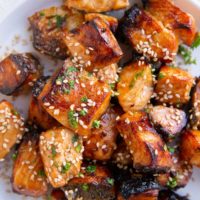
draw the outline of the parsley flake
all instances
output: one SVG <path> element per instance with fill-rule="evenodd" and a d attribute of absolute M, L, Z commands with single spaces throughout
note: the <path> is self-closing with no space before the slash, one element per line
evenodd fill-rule
<path fill-rule="evenodd" d="M 46 175 L 44 171 L 45 170 L 39 170 L 38 172 L 38 176 L 43 177 L 47 176 Z"/>
<path fill-rule="evenodd" d="M 81 98 L 81 102 L 83 103 L 87 103 L 88 99 L 85 95 L 84 97 Z"/>
<path fill-rule="evenodd" d="M 51 149 L 52 157 L 55 158 L 56 154 L 56 147 L 53 145 Z"/>
<path fill-rule="evenodd" d="M 114 179 L 110 178 L 107 178 L 107 182 L 111 185 L 113 186 L 114 184 Z"/>
<path fill-rule="evenodd" d="M 100 121 L 96 120 L 95 120 L 92 125 L 93 128 L 99 128 L 100 126 Z"/>
<path fill-rule="evenodd" d="M 62 165 L 62 169 L 61 173 L 65 173 L 70 169 L 71 165 L 71 163 L 67 162 L 63 167 Z"/>
<path fill-rule="evenodd" d="M 92 165 L 88 166 L 87 165 L 86 172 L 89 173 L 94 173 L 96 170 L 96 166 Z"/>
<path fill-rule="evenodd" d="M 89 189 L 89 188 L 88 184 L 83 184 L 82 187 L 83 191 L 88 191 Z"/>
<path fill-rule="evenodd" d="M 70 110 L 68 113 L 68 119 L 71 127 L 73 128 L 77 128 L 78 124 L 77 120 L 76 122 L 76 117 L 74 116 L 75 112 L 76 111 Z"/>
<path fill-rule="evenodd" d="M 192 51 L 188 48 L 182 45 L 179 46 L 179 52 L 178 50 L 179 53 L 182 57 L 186 65 L 187 64 L 196 64 L 196 60 L 192 58 Z"/>
<path fill-rule="evenodd" d="M 177 182 L 176 178 L 174 178 L 170 177 L 167 183 L 167 186 L 172 189 L 173 189 L 177 186 Z"/>
<path fill-rule="evenodd" d="M 194 49 L 200 46 L 200 33 L 198 33 L 196 38 L 192 45 L 192 49 Z"/>

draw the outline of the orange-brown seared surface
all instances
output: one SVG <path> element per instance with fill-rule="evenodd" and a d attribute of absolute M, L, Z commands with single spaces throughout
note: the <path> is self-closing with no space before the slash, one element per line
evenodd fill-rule
<path fill-rule="evenodd" d="M 146 64 L 142 64 L 138 61 L 133 63 L 132 63 L 124 68 L 120 74 L 120 76 L 119 81 L 117 86 L 117 90 L 119 94 L 118 99 L 120 104 L 125 112 L 142 110 L 147 104 L 151 97 L 153 93 L 153 80 L 151 70 L 151 66 Z"/>
<path fill-rule="evenodd" d="M 10 151 L 10 150 L 15 144 L 20 142 L 25 131 L 24 122 L 24 120 L 15 109 L 12 104 L 4 100 L 0 102 L 0 159 L 3 159 Z"/>
<path fill-rule="evenodd" d="M 158 198 L 158 190 L 150 190 L 152 191 L 145 192 L 141 194 L 139 194 L 131 195 L 128 199 L 122 198 L 124 197 L 119 194 L 117 198 L 117 200 L 157 200 Z"/>
<path fill-rule="evenodd" d="M 14 191 L 26 195 L 37 197 L 44 195 L 47 191 L 47 187 L 46 176 L 44 172 L 43 164 L 39 150 L 39 137 L 38 133 L 37 135 L 33 133 L 28 133 L 25 137 L 19 148 L 17 155 L 17 157 L 14 163 L 12 182 Z"/>
<path fill-rule="evenodd" d="M 88 136 L 91 134 L 91 130 L 96 120 L 98 120 L 108 107 L 110 102 L 111 93 L 109 85 L 105 83 L 101 82 L 94 76 L 90 74 L 85 71 L 78 71 L 70 60 L 67 60 L 64 65 L 47 83 L 39 96 L 39 99 L 46 111 L 51 115 L 59 122 L 66 127 L 77 132 L 78 134 Z"/>
<path fill-rule="evenodd" d="M 170 155 L 168 151 L 164 149 L 164 143 L 161 138 L 151 126 L 146 113 L 142 112 L 136 112 L 132 113 L 126 113 L 122 115 L 120 119 L 117 123 L 118 130 L 121 134 L 125 141 L 132 155 L 133 163 L 134 168 L 142 170 L 168 171 L 172 163 Z"/>
<path fill-rule="evenodd" d="M 81 10 L 88 12 L 104 12 L 112 10 L 116 10 L 125 8 L 129 6 L 129 1 L 127 0 L 95 0 L 91 1 L 85 0 L 65 0 L 65 4 L 69 7 L 71 8 L 71 7 L 76 9 Z"/>
<path fill-rule="evenodd" d="M 29 106 L 28 119 L 35 124 L 36 124 L 40 127 L 46 130 L 51 128 L 60 126 L 60 124 L 44 109 L 41 104 L 37 98 L 41 92 L 48 79 L 48 77 L 40 77 L 42 78 L 38 79 L 34 85 L 32 92 L 32 95 Z"/>
<path fill-rule="evenodd" d="M 102 166 L 96 165 L 92 165 L 86 164 L 88 165 L 83 165 L 81 172 L 78 177 L 72 179 L 65 187 L 65 193 L 68 199 L 76 200 L 76 199 L 80 198 L 90 200 L 96 199 L 94 200 L 100 200 L 104 199 L 105 200 L 109 200 L 114 199 L 115 195 L 114 180 L 111 176 L 110 173 L 107 168 Z"/>
<path fill-rule="evenodd" d="M 102 14 L 94 13 L 88 13 L 86 14 L 85 15 L 85 19 L 86 21 L 90 21 L 96 18 L 100 18 L 104 20 L 113 32 L 115 32 L 118 26 L 118 19 L 114 17 Z"/>
<path fill-rule="evenodd" d="M 184 131 L 183 135 L 182 135 L 180 147 L 181 159 L 187 162 L 187 163 L 195 166 L 200 167 L 200 131 L 194 130 L 188 130 Z"/>
<path fill-rule="evenodd" d="M 104 115 L 99 119 L 100 123 L 99 128 L 94 128 L 93 127 L 91 136 L 84 142 L 84 157 L 93 159 L 94 160 L 109 160 L 111 157 L 114 150 L 116 146 L 116 141 L 118 133 L 118 132 L 115 126 L 116 124 L 116 120 L 117 114 L 113 108 L 108 108 L 108 109 Z"/>
<path fill-rule="evenodd" d="M 78 66 L 82 67 L 83 66 L 87 68 L 87 70 L 91 71 L 95 68 L 102 68 L 114 63 L 117 63 L 121 58 L 123 54 L 121 49 L 117 41 L 109 28 L 109 26 L 105 23 L 103 19 L 99 18 L 96 18 L 91 21 L 89 21 L 68 33 L 66 33 L 65 42 L 68 47 L 70 52 L 74 58 L 72 61 Z"/>
<path fill-rule="evenodd" d="M 65 43 L 64 42 L 64 32 L 68 31 L 78 26 L 83 23 L 84 19 L 84 15 L 77 11 L 61 7 L 52 7 L 45 9 L 35 13 L 35 14 L 28 18 L 33 32 L 33 44 L 34 48 L 35 48 L 42 53 L 45 54 L 52 56 L 59 59 L 65 59 L 68 55 L 68 49 Z"/>
<path fill-rule="evenodd" d="M 51 193 L 51 197 L 50 195 L 51 198 L 49 199 L 54 200 L 67 200 L 65 196 L 64 190 L 63 192 L 61 189 L 54 189 Z"/>
<path fill-rule="evenodd" d="M 190 124 L 192 129 L 196 130 L 200 129 L 200 80 L 198 80 L 194 89 L 192 96 L 192 112 L 190 118 Z"/>
<path fill-rule="evenodd" d="M 79 174 L 82 161 L 82 155 L 83 149 L 82 140 L 80 137 L 69 130 L 61 127 L 62 128 L 54 128 L 42 133 L 40 137 L 40 151 L 42 158 L 44 164 L 45 172 L 49 181 L 54 188 L 62 187 L 68 183 L 68 181 Z"/>
<path fill-rule="evenodd" d="M 181 69 L 168 66 L 163 66 L 160 70 L 157 83 L 155 90 L 156 94 L 156 98 L 159 103 L 166 103 L 171 105 L 178 106 L 188 103 L 190 99 L 190 92 L 193 85 L 194 79 L 189 73 Z"/>
<path fill-rule="evenodd" d="M 193 16 L 183 11 L 175 5 L 174 5 L 173 1 L 169 0 L 143 0 L 147 2 L 146 7 L 147 11 L 151 13 L 157 20 L 161 21 L 166 28 L 173 31 L 177 37 L 180 42 L 180 43 L 184 43 L 187 45 L 191 45 L 194 41 L 197 30 L 196 24 Z"/>
<path fill-rule="evenodd" d="M 173 153 L 172 156 L 173 165 L 172 166 L 168 174 L 161 174 L 156 177 L 158 183 L 164 187 L 169 187 L 169 189 L 173 189 L 183 187 L 185 187 L 188 183 L 191 177 L 192 173 L 192 166 L 186 163 L 185 162 L 185 161 L 180 159 L 180 157 L 177 153 Z M 174 184 L 171 183 L 175 182 L 174 183 Z"/>
<path fill-rule="evenodd" d="M 18 89 L 23 86 L 23 89 L 27 89 L 31 86 L 32 86 L 34 81 L 40 76 L 39 63 L 36 59 L 36 58 L 31 55 L 33 54 L 27 53 L 23 54 L 11 54 L 3 60 L 0 63 L 0 92 L 6 95 L 10 95 L 14 93 Z"/>
<path fill-rule="evenodd" d="M 153 17 L 147 12 L 138 8 L 138 7 L 134 6 L 129 10 L 126 13 L 121 23 L 121 29 L 126 38 L 128 39 L 132 46 L 137 52 L 142 54 L 146 57 L 155 61 L 160 60 L 166 62 L 171 62 L 176 54 L 178 49 L 178 41 L 173 33 L 162 25 L 160 22 Z"/>

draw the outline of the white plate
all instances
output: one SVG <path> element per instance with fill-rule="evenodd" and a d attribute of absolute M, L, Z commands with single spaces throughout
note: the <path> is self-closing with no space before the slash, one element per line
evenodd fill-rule
<path fill-rule="evenodd" d="M 20 0 L 20 3 L 17 1 L 14 6 L 10 6 L 9 12 L 4 13 L 3 17 L 0 17 L 0 58 L 4 57 L 6 53 L 10 52 L 14 50 L 20 52 L 32 52 L 39 58 L 41 62 L 45 67 L 46 74 L 50 72 L 59 65 L 47 58 L 46 56 L 42 56 L 32 48 L 32 45 L 29 39 L 30 37 L 30 32 L 27 31 L 28 25 L 27 17 L 34 13 L 36 11 L 49 6 L 54 5 L 58 5 L 62 2 L 58 0 Z M 25 198 L 12 192 L 10 181 L 12 163 L 9 162 L 9 157 L 7 157 L 5 162 L 0 164 L 0 200 L 20 200 Z M 200 183 L 200 170 L 195 169 L 191 180 L 187 187 L 178 191 L 182 194 L 189 194 L 191 200 L 200 200 L 200 191 L 199 187 Z M 180 6 L 183 9 L 191 13 L 196 19 L 199 29 L 200 27 L 200 0 L 175 0 L 176 4 Z M 196 65 L 182 66 L 190 72 L 195 76 L 200 75 L 200 48 L 194 51 L 193 56 L 198 60 Z M 14 104 L 20 111 L 25 117 L 26 115 L 28 98 L 23 96 L 15 99 Z M 5 99 L 5 98 L 11 101 L 13 101 L 12 97 L 8 98 L 4 96 L 0 95 L 0 100 Z M 33 198 L 27 197 L 28 200 Z M 4 0 L 0 0 L 2 2 Z M 134 0 L 131 1 L 135 2 Z"/>

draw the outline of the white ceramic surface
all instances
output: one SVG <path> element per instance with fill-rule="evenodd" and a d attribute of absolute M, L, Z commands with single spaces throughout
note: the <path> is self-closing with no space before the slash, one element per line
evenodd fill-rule
<path fill-rule="evenodd" d="M 5 56 L 5 54 L 12 51 L 25 52 L 33 52 L 39 59 L 40 57 L 41 62 L 45 67 L 45 71 L 47 74 L 56 68 L 60 64 L 50 60 L 47 56 L 42 56 L 37 52 L 33 49 L 30 40 L 30 33 L 28 30 L 28 24 L 27 17 L 36 11 L 51 5 L 58 5 L 62 2 L 58 0 L 0 0 L 0 59 Z M 9 155 L 5 162 L 0 164 L 0 200 L 18 200 L 25 199 L 25 197 L 13 193 L 11 187 L 10 180 L 12 163 L 9 162 Z M 178 191 L 182 194 L 189 194 L 191 200 L 200 200 L 200 191 L 199 187 L 200 183 L 200 170 L 195 169 L 191 180 L 187 187 Z M 200 29 L 200 0 L 175 0 L 176 4 L 180 6 L 183 9 L 189 12 L 196 18 L 199 29 Z M 23 96 L 14 99 L 10 97 L 8 100 L 13 101 L 15 105 L 25 117 L 28 106 L 28 96 Z M 200 47 L 194 51 L 193 56 L 198 60 L 197 65 L 183 65 L 182 67 L 186 69 L 190 72 L 195 76 L 200 75 Z M 0 95 L 0 100 L 7 97 Z M 31 200 L 32 198 L 26 196 L 26 199 Z M 134 0 L 131 1 L 135 2 Z"/>

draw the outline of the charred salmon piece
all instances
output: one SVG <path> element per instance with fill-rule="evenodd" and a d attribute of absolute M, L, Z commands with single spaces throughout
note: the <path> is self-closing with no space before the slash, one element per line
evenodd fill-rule
<path fill-rule="evenodd" d="M 160 187 L 157 183 L 150 180 L 143 180 L 140 178 L 135 178 L 127 181 L 124 181 L 120 187 L 118 196 L 117 200 L 157 200 L 158 198 L 159 191 Z"/>
<path fill-rule="evenodd" d="M 200 131 L 194 130 L 188 130 L 184 131 L 181 138 L 180 147 L 180 151 L 181 159 L 185 161 L 189 164 L 192 165 L 199 167 L 200 167 L 200 154 L 199 150 L 200 146 Z"/>
<path fill-rule="evenodd" d="M 63 190 L 61 189 L 53 189 L 52 193 L 51 191 L 50 199 L 53 200 L 67 200 L 67 199 Z"/>
<path fill-rule="evenodd" d="M 64 59 L 69 56 L 68 55 L 68 49 L 65 43 L 64 42 L 64 32 L 72 29 L 77 27 L 78 26 L 83 23 L 84 19 L 84 15 L 81 13 L 77 11 L 62 7 L 51 7 L 37 12 L 33 14 L 33 15 L 29 17 L 30 26 L 33 33 L 33 47 L 42 53 L 60 59 Z"/>
<path fill-rule="evenodd" d="M 99 165 L 87 165 L 82 167 L 81 174 L 80 172 L 79 177 L 73 178 L 64 188 L 64 189 L 67 199 L 75 200 L 79 199 L 86 200 L 94 200 L 92 199 L 99 200 L 103 200 L 101 199 L 107 200 L 111 200 L 115 199 L 115 193 L 114 180 L 110 174 L 110 173 L 107 168 Z"/>
<path fill-rule="evenodd" d="M 106 12 L 112 10 L 116 10 L 125 8 L 129 6 L 129 1 L 127 0 L 108 0 L 110 1 L 104 0 L 95 0 L 91 1 L 85 0 L 64 0 L 64 4 L 68 6 L 70 8 L 74 8 L 80 10 L 82 10 L 86 12 Z"/>
<path fill-rule="evenodd" d="M 188 103 L 190 99 L 190 95 L 191 89 L 194 83 L 194 78 L 187 72 L 182 69 L 168 66 L 162 66 L 158 75 L 158 79 L 156 87 L 155 86 L 156 99 L 160 104 L 164 104 L 163 103 L 175 106 L 176 107 L 180 107 L 180 106 Z"/>
<path fill-rule="evenodd" d="M 118 134 L 118 132 L 115 126 L 116 124 L 116 119 L 118 115 L 113 108 L 109 107 L 105 113 L 102 116 L 99 121 L 99 126 L 95 128 L 92 129 L 92 133 L 91 136 L 84 141 L 84 152 L 83 154 L 85 158 L 89 158 L 95 160 L 102 160 L 100 161 L 108 160 L 110 159 L 116 146 L 116 141 Z"/>
<path fill-rule="evenodd" d="M 24 120 L 20 115 L 16 109 L 14 108 L 12 104 L 5 100 L 4 100 L 0 102 L 0 159 L 3 159 L 10 151 L 13 146 L 17 143 L 19 143 L 22 138 L 23 134 L 25 133 L 25 129 Z"/>
<path fill-rule="evenodd" d="M 181 196 L 177 194 L 173 191 L 169 190 L 161 190 L 159 193 L 159 195 L 158 200 L 174 200 L 172 199 L 177 200 L 188 200 L 190 199 L 186 196 Z"/>
<path fill-rule="evenodd" d="M 43 108 L 41 104 L 38 100 L 37 98 L 41 92 L 49 77 L 40 77 L 35 83 L 33 87 L 32 94 L 29 106 L 28 119 L 35 124 L 39 126 L 43 129 L 45 130 L 60 126 L 58 122 Z"/>
<path fill-rule="evenodd" d="M 7 95 L 11 95 L 19 89 L 21 89 L 25 90 L 31 87 L 36 80 L 40 75 L 40 66 L 39 62 L 32 54 L 28 53 L 23 53 L 25 54 L 11 54 L 0 62 L 0 92 L 3 94 Z"/>
<path fill-rule="evenodd" d="M 191 111 L 192 110 L 190 117 L 190 124 L 191 128 L 195 130 L 199 130 L 200 128 L 200 80 L 198 79 L 192 94 L 191 101 L 192 107 Z"/>
<path fill-rule="evenodd" d="M 42 133 L 40 137 L 39 148 L 40 146 L 40 151 L 44 165 L 45 172 L 50 183 L 54 188 L 58 188 L 63 186 L 67 184 L 69 180 L 78 175 L 80 171 L 82 160 L 82 154 L 83 150 L 82 139 L 71 131 L 65 128 L 61 127 L 59 128 L 54 128 Z"/>
<path fill-rule="evenodd" d="M 165 174 L 160 174 L 157 176 L 156 177 L 157 182 L 162 186 L 164 187 L 168 187 L 170 189 L 175 189 L 183 187 L 185 187 L 188 183 L 191 177 L 192 173 L 192 167 L 191 165 L 184 162 L 184 160 L 181 160 L 180 156 L 176 153 L 173 153 L 172 155 L 171 153 L 173 164 L 169 172 Z"/>
<path fill-rule="evenodd" d="M 69 51 L 74 58 L 73 61 L 77 67 L 83 67 L 89 71 L 93 71 L 93 69 L 103 68 L 111 64 L 117 63 L 122 57 L 123 53 L 116 39 L 106 23 L 103 19 L 99 18 L 94 18 L 93 20 L 89 21 L 67 33 L 65 37 L 65 43 L 68 47 Z"/>
<path fill-rule="evenodd" d="M 136 61 L 123 68 L 121 74 L 120 72 L 119 81 L 117 85 L 117 90 L 119 94 L 118 97 L 119 102 L 125 112 L 132 111 L 138 111 L 144 109 L 147 104 L 151 98 L 151 97 L 153 93 L 153 79 L 151 70 L 151 66 L 147 64 L 140 64 L 140 61 Z"/>
<path fill-rule="evenodd" d="M 155 106 L 150 109 L 149 116 L 154 125 L 154 126 L 158 132 L 162 134 L 165 139 L 168 140 L 171 138 L 176 138 L 174 137 L 178 136 L 181 131 L 186 125 L 187 121 L 187 117 L 185 112 L 181 110 L 174 108 L 167 107 L 163 106 Z"/>
<path fill-rule="evenodd" d="M 129 40 L 129 42 L 135 51 L 149 59 L 155 61 L 171 62 L 176 54 L 178 49 L 178 41 L 176 37 L 173 32 L 164 27 L 163 24 L 146 11 L 138 8 L 137 6 L 134 6 L 127 11 L 126 11 L 124 16 L 120 23 L 119 28 L 120 32 Z"/>
<path fill-rule="evenodd" d="M 80 71 L 74 66 L 72 62 L 68 58 L 65 62 L 64 66 L 55 73 L 50 79 L 44 87 L 41 93 L 38 98 L 45 110 L 61 124 L 66 127 L 76 132 L 80 135 L 84 136 L 88 136 L 91 134 L 91 130 L 95 125 L 98 121 L 101 116 L 107 109 L 109 105 L 111 96 L 111 91 L 109 85 L 103 82 L 100 82 L 96 77 L 85 71 Z"/>
<path fill-rule="evenodd" d="M 190 14 L 183 11 L 175 5 L 173 1 L 171 0 L 143 0 L 146 10 L 154 16 L 157 20 L 161 21 L 166 28 L 170 30 L 175 34 L 179 41 L 179 43 L 183 43 L 190 46 L 193 42 L 195 38 L 197 31 L 196 23 L 194 17 Z"/>
<path fill-rule="evenodd" d="M 132 156 L 133 162 L 133 167 L 139 171 L 151 171 L 164 173 L 163 172 L 169 171 L 170 167 L 171 167 L 172 163 L 171 157 L 169 153 L 164 147 L 164 143 L 161 137 L 152 127 L 149 121 L 146 112 L 136 112 L 130 113 L 130 112 L 123 114 L 117 122 L 117 128 L 121 135 L 124 139 L 130 152 Z"/>
<path fill-rule="evenodd" d="M 18 150 L 16 159 L 14 163 L 12 179 L 13 190 L 18 193 L 30 196 L 37 197 L 41 196 L 47 193 L 47 183 L 42 161 L 41 156 L 39 150 L 39 134 L 37 133 L 30 132 L 25 135 L 25 136 Z"/>
<path fill-rule="evenodd" d="M 85 14 L 85 19 L 86 21 L 90 21 L 96 18 L 100 18 L 104 20 L 110 28 L 112 32 L 116 32 L 118 25 L 118 19 L 114 17 L 107 15 L 95 13 L 89 13 Z"/>

